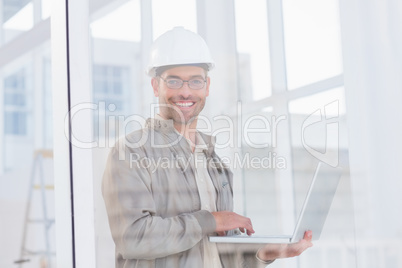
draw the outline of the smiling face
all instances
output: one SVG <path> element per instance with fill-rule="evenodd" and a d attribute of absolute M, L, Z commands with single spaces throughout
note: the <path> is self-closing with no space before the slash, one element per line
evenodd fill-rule
<path fill-rule="evenodd" d="M 195 66 L 180 66 L 178 67 L 171 68 L 165 71 L 158 77 L 152 79 L 151 81 L 155 96 L 158 97 L 160 106 L 160 115 L 166 119 L 173 119 L 175 125 L 187 125 L 197 121 L 195 120 L 204 107 L 205 105 L 206 98 L 209 94 L 210 79 L 206 76 L 206 72 L 203 68 Z M 189 88 L 188 83 L 184 83 L 180 89 L 172 89 L 168 88 L 164 80 L 169 79 L 170 78 L 178 78 L 187 81 L 193 79 L 200 78 L 207 81 L 202 89 L 193 89 Z"/>

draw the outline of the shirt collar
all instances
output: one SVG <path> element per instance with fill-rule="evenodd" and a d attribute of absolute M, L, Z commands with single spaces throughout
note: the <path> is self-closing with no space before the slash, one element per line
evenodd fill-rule
<path fill-rule="evenodd" d="M 156 114 L 154 118 L 149 118 L 147 121 L 148 126 L 149 126 L 156 129 L 157 128 L 161 129 L 162 131 L 166 131 L 170 132 L 172 131 L 179 135 L 181 135 L 174 127 L 172 119 L 164 119 L 160 114 Z M 212 153 L 214 147 L 215 141 L 215 137 L 205 134 L 197 130 L 196 135 L 196 149 L 206 150 L 210 153 Z M 186 140 L 190 143 L 187 139 Z"/>

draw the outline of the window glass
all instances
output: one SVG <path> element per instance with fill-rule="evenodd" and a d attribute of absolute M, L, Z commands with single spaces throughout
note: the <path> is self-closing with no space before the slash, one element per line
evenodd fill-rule
<path fill-rule="evenodd" d="M 283 168 L 286 164 L 286 159 L 277 156 L 275 152 L 275 135 L 273 135 L 276 117 L 268 108 L 267 111 L 260 111 L 242 114 L 241 137 L 242 141 L 240 151 L 235 153 L 233 168 L 239 170 L 243 179 L 244 214 L 251 218 L 255 231 L 261 234 L 271 234 L 280 233 L 281 230 L 278 219 L 282 216 L 278 210 L 278 199 L 277 186 L 275 178 L 275 168 Z"/>
<path fill-rule="evenodd" d="M 271 95 L 271 80 L 269 50 L 267 10 L 266 1 L 262 0 L 253 1 L 241 0 L 235 0 L 236 39 L 237 53 L 239 67 L 238 76 L 238 81 L 241 93 L 241 98 L 244 102 L 261 99 Z"/>
<path fill-rule="evenodd" d="M 0 142 L 1 146 L 0 163 L 0 236 L 2 240 L 8 242 L 0 244 L 0 267 L 12 267 L 19 264 L 23 267 L 56 267 L 55 255 L 56 251 L 55 242 L 53 156 L 52 147 L 52 136 L 51 123 L 52 117 L 50 85 L 51 81 L 50 68 L 50 42 L 46 42 L 27 53 L 20 53 L 19 57 L 0 67 Z M 16 5 L 23 1 L 14 1 Z M 16 51 L 22 46 L 15 46 Z M 6 4 L 11 1 L 2 1 Z M 4 47 L 0 46 L 0 50 Z"/>
<path fill-rule="evenodd" d="M 103 198 L 101 192 L 101 183 L 107 155 L 119 137 L 123 136 L 143 126 L 135 120 L 130 120 L 130 116 L 141 114 L 141 105 L 145 93 L 142 85 L 145 74 L 141 60 L 142 56 L 141 51 L 142 40 L 141 25 L 141 8 L 139 0 L 125 1 L 121 4 L 115 3 L 103 6 L 100 13 L 91 14 L 91 22 L 89 26 L 91 30 L 92 87 L 93 127 L 93 140 L 99 145 L 93 149 L 93 169 L 95 213 L 95 223 L 97 268 L 107 268 L 115 266 L 115 247 L 110 231 Z M 149 83 L 149 94 L 153 93 Z"/>
<path fill-rule="evenodd" d="M 50 16 L 50 0 L 4 0 L 0 2 L 0 10 L 1 14 L 0 18 L 2 18 L 1 25 L 1 42 L 6 43 L 14 39 L 21 34 L 26 32 L 30 30 L 38 23 Z"/>
<path fill-rule="evenodd" d="M 337 88 L 320 93 L 297 99 L 289 102 L 289 112 L 292 114 L 300 114 L 309 115 L 313 113 L 318 109 L 322 108 L 322 106 L 328 107 L 325 110 L 326 114 L 334 114 L 345 115 L 346 113 L 345 95 L 343 87 Z M 336 105 L 327 105 L 332 103 L 336 101 Z"/>
<path fill-rule="evenodd" d="M 90 26 L 92 37 L 98 39 L 121 40 L 129 41 L 133 42 L 137 42 L 141 39 L 140 22 L 141 24 L 140 5 L 140 1 L 128 1 L 114 9 L 110 9 L 105 15 L 98 18 L 91 23 Z"/>
<path fill-rule="evenodd" d="M 130 110 L 130 104 L 125 97 L 130 95 L 128 89 L 130 81 L 128 78 L 130 67 L 115 66 L 109 65 L 102 65 L 94 64 L 93 85 L 93 97 L 94 103 L 106 108 L 105 113 L 99 110 L 94 117 L 94 133 L 96 138 L 104 138 L 97 135 L 106 135 L 107 131 L 99 131 L 99 125 L 102 120 L 100 116 L 105 117 L 104 120 L 108 122 L 111 115 L 113 118 L 124 114 L 128 115 Z M 119 72 L 119 76 L 115 74 Z"/>
<path fill-rule="evenodd" d="M 196 4 L 196 0 L 152 0 L 152 16 L 153 34 L 153 38 L 155 39 L 166 31 L 170 30 L 174 27 L 178 26 L 182 26 L 186 29 L 197 33 L 197 23 Z"/>
<path fill-rule="evenodd" d="M 53 116 L 52 118 L 53 110 L 53 103 L 52 98 L 53 94 L 51 84 L 52 81 L 51 76 L 51 62 L 50 55 L 46 54 L 43 59 L 44 77 L 43 85 L 44 93 L 44 129 L 45 133 L 44 142 L 44 148 L 51 148 L 53 143 Z"/>
<path fill-rule="evenodd" d="M 132 128 L 119 121 L 119 115 L 125 118 L 134 113 L 136 106 L 132 104 L 140 101 L 136 92 L 140 90 L 141 78 L 145 74 L 141 68 L 141 63 L 138 59 L 140 58 L 141 26 L 140 0 L 127 1 L 122 5 L 110 9 L 110 12 L 106 12 L 91 23 L 93 63 L 92 68 L 93 102 L 97 107 L 94 112 L 94 138 L 96 141 L 108 139 L 110 145 L 114 144 L 117 138 L 129 132 Z M 104 140 L 100 142 L 104 145 Z M 116 126 L 115 122 L 120 124 Z"/>
<path fill-rule="evenodd" d="M 310 175 L 314 174 L 314 166 L 318 160 L 331 163 L 334 165 L 343 165 L 346 160 L 341 154 L 342 152 L 347 153 L 348 143 L 347 143 L 345 103 L 343 86 L 342 87 L 294 100 L 289 103 L 289 109 L 291 121 L 291 135 L 294 163 L 295 167 L 311 167 Z"/>
<path fill-rule="evenodd" d="M 33 4 L 31 1 L 3 1 L 3 15 L 2 31 L 4 43 L 8 42 L 20 34 L 29 30 L 33 27 L 34 23 Z"/>
<path fill-rule="evenodd" d="M 230 115 L 213 117 L 214 130 L 221 130 L 210 134 L 215 134 L 217 139 L 217 153 L 235 172 L 234 181 L 235 211 L 251 218 L 256 231 L 267 234 L 281 234 L 282 228 L 281 221 L 289 214 L 297 216 L 317 161 L 306 150 L 300 140 L 300 129 L 304 120 L 313 112 L 323 106 L 321 94 L 291 101 L 289 105 L 290 116 L 275 113 L 277 96 L 271 94 L 271 86 L 267 10 L 266 1 L 251 1 L 235 0 L 236 41 L 237 53 L 232 57 L 238 57 L 239 67 L 238 78 L 242 102 L 249 102 L 252 107 L 253 102 L 272 96 L 275 106 L 262 109 L 248 109 L 236 119 L 230 118 L 234 112 L 223 110 L 221 105 L 222 99 L 206 101 L 217 104 L 210 110 L 219 115 L 230 113 Z M 149 108 L 147 98 L 143 98 L 144 94 L 153 94 L 148 78 L 144 78 L 142 49 L 151 40 L 142 40 L 141 23 L 152 23 L 153 39 L 166 31 L 178 26 L 197 32 L 197 20 L 196 1 L 180 0 L 152 0 L 151 12 L 140 13 L 140 0 L 127 1 L 121 6 L 112 5 L 103 7 L 101 16 L 93 14 L 94 19 L 90 26 L 92 31 L 92 94 L 94 107 L 94 139 L 107 146 L 99 146 L 93 150 L 93 164 L 95 195 L 95 224 L 97 240 L 97 265 L 101 267 L 114 267 L 114 244 L 112 240 L 100 188 L 107 155 L 117 137 L 127 134 L 130 128 L 121 129 L 119 117 L 126 118 L 131 115 L 144 116 Z M 290 47 L 286 52 L 300 57 L 288 60 L 288 65 L 295 61 L 296 67 L 288 67 L 289 80 L 297 81 L 289 85 L 293 88 L 338 74 L 334 73 L 323 77 L 305 75 L 302 82 L 295 80 L 296 69 L 306 60 Z M 338 256 L 339 252 L 335 251 L 329 254 L 319 249 L 301 259 L 307 263 L 321 263 L 316 267 L 325 267 L 326 263 Z M 285 189 L 274 172 L 282 168 L 292 168 L 294 172 L 294 189 Z M 344 120 L 343 89 L 325 92 L 325 103 L 331 103 L 331 96 L 339 96 L 338 120 Z M 351 219 L 352 215 L 350 210 L 339 210 L 339 206 L 345 204 L 350 208 L 350 201 L 338 198 L 335 211 L 330 217 L 341 215 L 339 219 Z M 314 137 L 322 136 L 322 128 L 306 128 L 306 144 L 316 149 Z M 287 137 L 272 137 L 276 127 L 281 127 L 285 124 L 291 131 L 291 141 Z M 331 224 L 323 239 L 327 250 L 338 227 Z M 294 210 L 283 211 L 286 201 L 283 197 L 295 193 Z M 330 120 L 336 120 L 337 110 L 332 106 L 328 106 L 326 113 Z M 277 148 L 276 138 L 281 139 L 281 144 L 292 142 L 291 150 Z M 342 148 L 341 153 L 342 157 L 347 157 L 347 146 L 341 142 Z M 221 18 L 210 18 L 218 23 L 228 23 Z M 349 191 L 347 180 L 342 187 L 342 191 Z M 281 98 L 282 104 L 286 107 L 289 100 Z M 214 83 L 211 88 L 224 91 Z M 343 228 L 353 235 L 343 222 Z M 234 126 L 236 130 L 222 131 Z M 140 17 L 152 13 L 152 17 Z M 203 132 L 202 122 L 198 125 Z M 141 127 L 139 123 L 133 129 Z M 319 256 L 318 261 L 312 256 Z M 314 111 L 306 110 L 316 107 Z M 149 8 L 148 4 L 141 8 Z M 294 165 L 288 167 L 288 162 Z M 321 152 L 322 146 L 317 151 Z"/>
<path fill-rule="evenodd" d="M 339 254 L 345 254 L 340 251 L 333 250 L 333 245 L 341 244 L 350 245 L 354 244 L 354 227 L 349 222 L 353 222 L 354 216 L 349 169 L 347 134 L 344 88 L 341 87 L 291 101 L 289 105 L 292 148 L 293 180 L 295 199 L 295 215 L 298 216 L 319 162 L 323 162 L 333 166 L 339 166 L 344 170 L 329 213 L 319 240 L 314 247 L 301 257 L 301 267 L 311 267 L 311 263 L 316 263 L 317 267 L 326 267 L 328 263 L 332 265 L 328 267 L 354 267 L 354 258 L 339 258 Z M 323 174 L 328 177 L 331 174 Z M 354 254 L 353 249 L 350 253 Z"/>
<path fill-rule="evenodd" d="M 267 108 L 253 112 L 248 112 L 230 116 L 226 114 L 213 116 L 213 129 L 210 134 L 216 137 L 215 149 L 217 153 L 222 160 L 233 172 L 234 211 L 252 219 L 253 226 L 254 230 L 260 234 L 269 234 L 280 233 L 281 227 L 278 220 L 281 216 L 278 206 L 277 182 L 275 179 L 275 169 L 278 165 L 283 168 L 287 161 L 282 157 L 277 157 L 275 150 L 276 143 L 272 140 L 276 137 L 272 133 L 276 119 L 270 108 Z M 204 120 L 198 121 L 198 128 L 202 130 L 207 128 L 204 124 Z"/>
<path fill-rule="evenodd" d="M 27 136 L 28 134 L 27 123 L 28 125 L 28 117 L 30 117 L 31 106 L 27 100 L 32 98 L 32 88 L 28 88 L 30 85 L 25 82 L 30 78 L 27 77 L 28 73 L 26 69 L 29 67 L 22 67 L 22 68 L 8 75 L 4 79 L 4 117 L 5 121 L 4 126 L 4 133 L 8 136 Z"/>
<path fill-rule="evenodd" d="M 20 112 L 6 112 L 4 113 L 5 125 L 5 134 L 10 135 L 14 135 L 23 136 L 27 134 L 27 117 L 26 113 Z"/>
<path fill-rule="evenodd" d="M 337 0 L 306 0 L 302 1 L 292 0 L 283 0 L 284 27 L 284 31 L 288 87 L 290 90 L 321 80 L 343 73 L 342 72 L 339 13 Z"/>
<path fill-rule="evenodd" d="M 46 19 L 50 17 L 51 5 L 51 0 L 41 0 L 41 5 L 42 19 Z"/>

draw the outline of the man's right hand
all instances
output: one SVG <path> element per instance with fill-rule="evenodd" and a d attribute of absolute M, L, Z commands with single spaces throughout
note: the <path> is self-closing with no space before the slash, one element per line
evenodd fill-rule
<path fill-rule="evenodd" d="M 215 218 L 216 224 L 216 231 L 218 235 L 223 236 L 225 235 L 225 231 L 232 230 L 238 228 L 239 228 L 242 233 L 247 232 L 247 235 L 251 235 L 255 232 L 253 229 L 251 221 L 249 218 L 242 216 L 233 212 L 227 211 L 221 211 L 217 212 L 212 212 L 212 214 Z"/>

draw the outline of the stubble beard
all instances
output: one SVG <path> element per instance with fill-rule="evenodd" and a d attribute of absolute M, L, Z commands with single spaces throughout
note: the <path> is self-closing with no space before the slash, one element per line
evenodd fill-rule
<path fill-rule="evenodd" d="M 193 100 L 197 103 L 193 105 L 200 105 L 198 109 L 197 107 L 196 109 L 192 115 L 186 116 L 178 107 L 173 104 L 173 100 L 169 103 L 168 103 L 163 104 L 168 106 L 160 107 L 160 109 L 161 113 L 164 118 L 169 120 L 173 120 L 174 124 L 177 125 L 183 125 L 183 126 L 191 124 L 194 120 L 196 120 L 199 114 L 203 109 L 205 105 L 205 99 L 203 102 L 200 98 L 199 100 Z"/>

